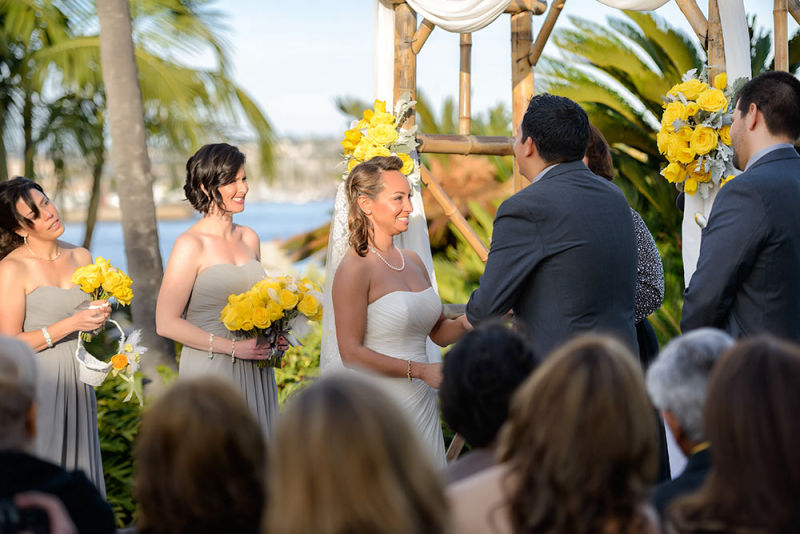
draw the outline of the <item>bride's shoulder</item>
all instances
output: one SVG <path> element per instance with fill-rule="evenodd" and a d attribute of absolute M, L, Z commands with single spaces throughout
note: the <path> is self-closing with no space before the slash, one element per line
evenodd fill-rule
<path fill-rule="evenodd" d="M 353 249 L 349 249 L 345 254 L 336 270 L 336 275 L 339 276 L 343 275 L 352 276 L 366 275 L 370 269 L 370 263 L 366 257 L 359 256 Z"/>

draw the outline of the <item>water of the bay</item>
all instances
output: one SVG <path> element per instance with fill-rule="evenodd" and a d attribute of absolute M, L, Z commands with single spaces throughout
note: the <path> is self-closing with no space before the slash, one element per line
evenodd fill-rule
<path fill-rule="evenodd" d="M 248 203 L 244 212 L 234 216 L 234 222 L 253 228 L 258 234 L 262 242 L 285 239 L 292 236 L 321 226 L 330 220 L 333 203 L 331 199 L 301 203 L 258 202 Z M 99 222 L 96 226 L 92 242 L 91 251 L 93 257 L 102 256 L 121 269 L 127 270 L 122 229 L 120 222 Z M 165 266 L 172 247 L 177 237 L 194 223 L 200 217 L 196 214 L 194 218 L 181 220 L 159 220 L 158 225 L 159 242 L 162 258 Z M 74 244 L 82 244 L 84 233 L 84 223 L 68 223 L 61 239 Z"/>

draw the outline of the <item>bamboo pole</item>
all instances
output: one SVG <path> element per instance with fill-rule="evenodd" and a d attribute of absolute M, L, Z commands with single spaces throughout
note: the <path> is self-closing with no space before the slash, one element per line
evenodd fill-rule
<path fill-rule="evenodd" d="M 556 22 L 564 6 L 566 0 L 555 0 L 551 5 L 546 18 L 534 44 L 530 48 L 528 57 L 529 61 L 532 66 L 536 65 L 548 40 Z"/>
<path fill-rule="evenodd" d="M 800 0 L 789 0 L 788 4 L 788 8 L 789 12 L 793 17 L 798 24 L 800 24 Z"/>
<path fill-rule="evenodd" d="M 789 67 L 788 34 L 788 4 L 787 0 L 775 0 L 773 12 L 774 28 L 774 44 L 775 70 L 788 71 Z"/>
<path fill-rule="evenodd" d="M 540 0 L 512 0 L 509 5 L 505 8 L 504 13 L 513 14 L 521 13 L 526 11 L 531 12 L 536 15 L 539 15 L 545 12 L 547 8 L 547 3 Z"/>
<path fill-rule="evenodd" d="M 513 138 L 498 136 L 450 135 L 446 134 L 418 134 L 417 138 L 420 144 L 417 150 L 421 153 L 454 154 L 465 155 L 491 155 L 506 156 L 513 155 Z"/>
<path fill-rule="evenodd" d="M 412 41 L 416 31 L 416 13 L 405 3 L 395 4 L 395 46 L 394 101 L 397 101 L 406 92 L 410 93 L 412 100 L 416 100 L 416 57 L 412 48 Z M 415 114 L 411 113 L 405 123 L 406 129 L 415 123 Z"/>
<path fill-rule="evenodd" d="M 707 45 L 709 68 L 709 80 L 713 80 L 716 75 L 726 70 L 726 65 L 724 51 L 724 44 L 720 17 L 718 0 L 709 0 L 708 34 Z"/>
<path fill-rule="evenodd" d="M 435 24 L 426 19 L 424 19 L 415 33 L 412 40 L 412 50 L 415 55 L 418 55 L 420 51 L 435 27 Z"/>
<path fill-rule="evenodd" d="M 529 59 L 532 37 L 532 23 L 530 11 L 511 15 L 512 81 L 512 122 L 514 129 L 519 125 L 530 100 L 533 95 L 534 87 L 533 73 Z M 514 191 L 520 191 L 524 186 L 523 178 L 514 162 Z M 563 6 L 563 1 L 559 0 Z"/>
<path fill-rule="evenodd" d="M 695 0 L 675 0 L 677 4 L 703 45 L 706 46 L 706 43 L 708 31 L 708 22 L 705 16 L 698 6 Z"/>
<path fill-rule="evenodd" d="M 470 135 L 471 113 L 470 93 L 471 87 L 471 52 L 472 44 L 471 33 L 462 33 L 460 36 L 460 61 L 459 84 L 459 119 L 458 132 L 462 135 Z"/>
<path fill-rule="evenodd" d="M 484 263 L 488 258 L 488 249 L 463 216 L 452 201 L 424 164 L 421 168 L 421 177 L 422 181 L 442 208 L 445 215 L 447 216 Z"/>

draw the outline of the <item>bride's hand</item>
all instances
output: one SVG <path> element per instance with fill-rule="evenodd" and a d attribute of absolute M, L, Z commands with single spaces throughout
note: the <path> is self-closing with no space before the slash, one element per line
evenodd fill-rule
<path fill-rule="evenodd" d="M 419 373 L 419 378 L 432 387 L 438 389 L 442 381 L 442 363 L 435 363 L 433 364 L 421 364 L 421 369 Z"/>
<path fill-rule="evenodd" d="M 268 344 L 258 344 L 258 339 L 254 337 L 242 340 L 237 340 L 235 343 L 235 357 L 240 359 L 249 360 L 262 360 L 270 358 L 271 346 Z"/>

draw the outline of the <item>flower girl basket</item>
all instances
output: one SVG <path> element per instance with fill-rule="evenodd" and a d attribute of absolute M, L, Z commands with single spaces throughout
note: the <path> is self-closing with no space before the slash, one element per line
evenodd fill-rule
<path fill-rule="evenodd" d="M 78 346 L 75 352 L 75 357 L 79 365 L 79 379 L 86 384 L 97 387 L 101 385 L 111 370 L 113 365 L 112 362 L 105 362 L 97 359 L 84 348 L 82 332 L 79 332 L 78 339 Z M 117 352 L 123 352 L 123 348 L 126 340 L 124 332 L 119 323 L 109 318 L 107 322 L 113 324 L 120 333 Z"/>

